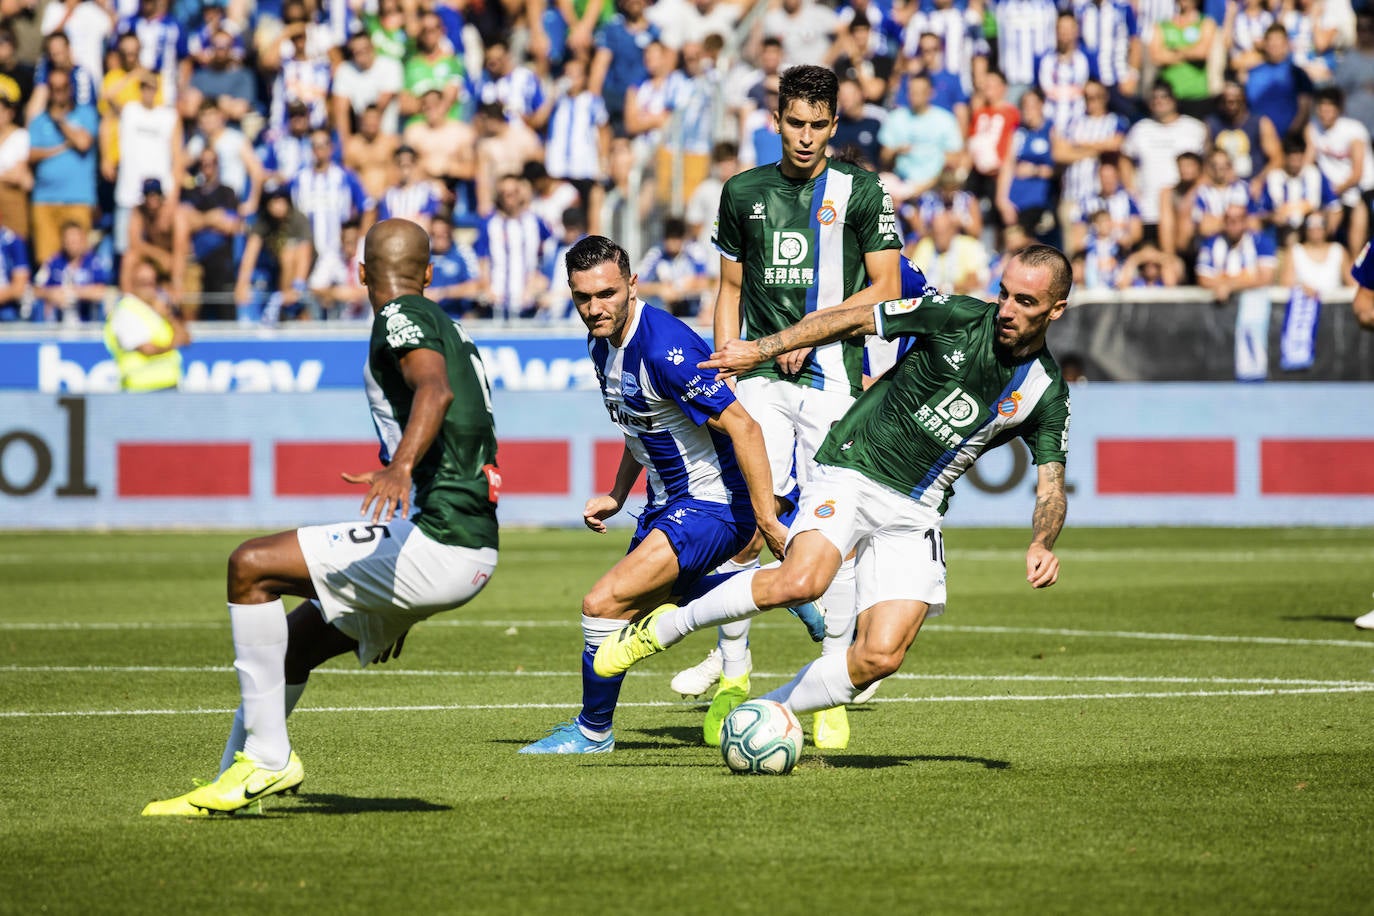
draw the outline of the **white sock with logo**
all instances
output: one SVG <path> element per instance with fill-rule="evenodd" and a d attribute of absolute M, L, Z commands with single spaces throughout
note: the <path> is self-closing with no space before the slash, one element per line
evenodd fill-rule
<path fill-rule="evenodd" d="M 789 683 L 767 694 L 763 698 L 781 703 L 797 714 L 802 714 L 847 705 L 858 691 L 851 682 L 847 667 L 847 654 L 823 655 L 803 668 Z"/>
<path fill-rule="evenodd" d="M 286 715 L 285 662 L 289 632 L 283 602 L 279 599 L 265 604 L 248 605 L 228 604 L 242 701 L 245 754 L 267 770 L 281 770 L 288 764 L 291 747 L 285 724 Z"/>
<path fill-rule="evenodd" d="M 843 561 L 830 585 L 820 601 L 825 610 L 825 622 L 826 634 L 822 643 L 822 655 L 844 653 L 852 642 L 856 610 L 855 561 L 853 557 Z"/>

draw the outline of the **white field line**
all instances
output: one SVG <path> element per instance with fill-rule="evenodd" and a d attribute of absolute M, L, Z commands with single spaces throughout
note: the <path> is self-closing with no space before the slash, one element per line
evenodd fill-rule
<path fill-rule="evenodd" d="M 1374 692 L 1374 683 L 1356 686 L 1335 686 L 1310 688 L 1167 692 L 1137 692 L 1108 694 L 1006 695 L 918 697 L 886 697 L 873 702 L 890 703 L 910 703 L 1070 701 L 1240 697 L 1268 697 L 1288 695 L 1356 693 Z M 578 702 L 561 703 L 463 704 L 440 704 L 397 706 L 307 707 L 298 708 L 294 714 L 333 713 L 441 712 L 577 709 Z M 235 710 L 199 708 L 186 710 L 157 709 L 62 711 L 0 711 L 0 719 L 111 717 L 136 716 L 231 715 Z M 621 703 L 618 708 L 651 708 L 696 706 L 691 703 L 658 701 Z"/>
<path fill-rule="evenodd" d="M 930 632 L 1016 634 L 1107 639 L 1123 639 L 1289 646 L 1374 649 L 1374 636 L 1363 640 L 1310 639 L 1220 634 L 1197 634 L 1052 628 L 958 625 L 932 623 L 922 628 Z M 186 621 L 150 622 L 84 622 L 62 621 L 0 622 L 0 631 L 85 631 L 228 629 L 226 618 L 218 621 L 190 622 Z M 451 616 L 425 621 L 424 627 L 477 628 L 570 628 L 578 626 L 577 620 L 485 620 Z M 753 626 L 769 628 L 796 627 L 796 622 L 773 622 L 756 620 Z"/>

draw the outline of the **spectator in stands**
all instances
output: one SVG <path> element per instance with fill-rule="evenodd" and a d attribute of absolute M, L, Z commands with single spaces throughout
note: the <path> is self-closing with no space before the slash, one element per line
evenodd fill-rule
<path fill-rule="evenodd" d="M 933 4 L 908 4 L 907 11 L 909 16 L 902 34 L 903 54 L 907 59 L 919 56 L 919 43 L 922 36 L 929 33 L 939 37 L 943 48 L 944 68 L 958 75 L 965 92 L 970 94 L 983 83 L 983 76 L 987 71 L 989 46 L 984 36 L 984 25 L 981 4 L 956 4 L 954 0 L 933 0 Z"/>
<path fill-rule="evenodd" d="M 781 40 L 774 36 L 768 36 L 760 42 L 756 58 L 757 65 L 749 69 L 747 84 L 744 94 L 746 103 L 751 103 L 753 107 L 771 111 L 776 109 L 776 104 L 770 105 L 766 97 L 769 84 L 769 77 L 773 77 L 771 84 L 775 90 L 783 69 L 783 53 Z M 741 104 L 737 109 L 742 112 L 747 106 Z"/>
<path fill-rule="evenodd" d="M 893 188 L 893 196 L 907 198 L 919 195 L 933 186 L 941 171 L 945 166 L 962 167 L 964 154 L 963 137 L 954 115 L 931 104 L 932 86 L 929 76 L 917 74 L 910 77 L 908 84 L 909 108 L 892 110 L 879 131 L 879 141 L 882 147 L 882 167 L 892 169 L 905 187 L 899 191 Z"/>
<path fill-rule="evenodd" d="M 440 305 L 446 313 L 455 319 L 463 319 L 469 317 L 489 317 L 490 310 L 481 304 L 484 292 L 477 255 L 470 246 L 455 242 L 448 214 L 441 211 L 431 216 L 427 224 L 431 243 L 431 261 L 433 265 L 433 279 L 425 294 Z"/>
<path fill-rule="evenodd" d="M 1366 125 L 1374 124 L 1374 9 L 1366 8 L 1356 16 L 1356 44 L 1345 51 L 1338 62 L 1333 75 L 1333 83 L 1345 93 L 1346 101 L 1345 114 Z"/>
<path fill-rule="evenodd" d="M 521 121 L 509 121 L 499 103 L 491 103 L 480 106 L 475 124 L 478 134 L 475 191 L 477 214 L 490 214 L 496 206 L 496 185 L 501 176 L 519 173 L 526 162 L 541 161 L 544 155 L 539 138 Z"/>
<path fill-rule="evenodd" d="M 380 133 L 391 137 L 399 134 L 399 95 L 404 86 L 404 75 L 400 61 L 378 55 L 371 37 L 362 31 L 349 37 L 347 45 L 350 58 L 337 67 L 331 88 L 331 106 L 334 124 L 345 147 L 365 111 L 373 105 L 380 111 Z"/>
<path fill-rule="evenodd" d="M 1228 3 L 1225 24 L 1225 38 L 1228 43 L 1228 66 L 1238 80 L 1245 80 L 1250 70 L 1264 61 L 1262 47 L 1266 30 L 1276 22 L 1268 0 L 1240 0 L 1239 3 Z"/>
<path fill-rule="evenodd" d="M 267 133 L 259 155 L 266 174 L 265 179 L 281 184 L 288 183 L 307 167 L 311 160 L 309 107 L 301 101 L 288 104 L 286 129 L 273 129 Z"/>
<path fill-rule="evenodd" d="M 200 308 L 195 313 L 198 318 L 217 320 L 232 320 L 236 318 L 233 296 L 236 281 L 235 242 L 243 227 L 238 195 L 221 182 L 219 156 L 211 146 L 201 149 L 197 159 L 198 174 L 196 185 L 183 196 L 176 218 L 176 228 L 173 290 L 185 288 L 178 273 L 185 268 L 188 258 L 200 267 Z"/>
<path fill-rule="evenodd" d="M 1055 163 L 1064 167 L 1061 201 L 1071 207 L 1100 191 L 1098 172 L 1100 159 L 1118 154 L 1130 125 L 1123 116 L 1109 110 L 1110 93 L 1105 85 L 1090 79 L 1084 90 L 1085 112 L 1065 129 L 1052 129 L 1052 150 Z"/>
<path fill-rule="evenodd" d="M 15 123 L 24 124 L 24 113 L 34 90 L 34 67 L 29 63 L 19 59 L 14 33 L 6 23 L 0 23 L 0 98 L 4 98 L 14 107 L 16 114 Z"/>
<path fill-rule="evenodd" d="M 712 250 L 711 237 L 724 183 L 740 171 L 738 146 L 732 142 L 724 141 L 715 145 L 712 152 L 712 168 L 710 176 L 698 185 L 688 203 L 685 213 L 689 234 L 704 251 Z M 717 259 L 708 258 L 708 266 L 713 277 L 719 268 Z"/>
<path fill-rule="evenodd" d="M 561 237 L 563 233 L 562 215 L 569 209 L 581 209 L 582 199 L 576 187 L 568 182 L 551 176 L 541 162 L 527 162 L 521 171 L 521 176 L 531 190 L 529 207 L 549 228 L 555 237 Z"/>
<path fill-rule="evenodd" d="M 23 241 L 10 229 L 0 225 L 0 322 L 12 322 L 22 319 L 23 300 L 29 288 L 31 272 L 27 249 Z"/>
<path fill-rule="evenodd" d="M 1243 207 L 1233 205 L 1224 215 L 1222 232 L 1203 241 L 1198 253 L 1196 269 L 1198 284 L 1211 292 L 1218 303 L 1226 302 L 1233 294 L 1270 286 L 1274 282 L 1277 265 L 1274 246 L 1265 234 L 1250 231 L 1247 224 L 1248 215 Z"/>
<path fill-rule="evenodd" d="M 408 50 L 409 40 L 406 30 L 406 15 L 401 0 L 378 0 L 376 14 L 364 15 L 363 30 L 370 37 L 379 56 L 385 57 L 403 64 Z"/>
<path fill-rule="evenodd" d="M 1003 224 L 1018 223 L 1037 239 L 1051 244 L 1056 231 L 1057 221 L 1054 209 L 1054 168 L 1050 128 L 1044 114 L 1044 99 L 1039 90 L 1032 87 L 1022 95 L 1020 105 L 1021 123 L 1013 136 L 1011 148 L 999 176 L 996 205 Z"/>
<path fill-rule="evenodd" d="M 954 114 L 962 133 L 967 133 L 970 120 L 969 97 L 963 86 L 959 75 L 946 69 L 944 65 L 944 52 L 942 39 L 934 33 L 927 33 L 921 36 L 917 56 L 908 63 L 897 93 L 898 99 L 905 96 L 905 85 L 912 73 L 923 73 L 930 78 L 932 89 L 931 104 Z"/>
<path fill-rule="evenodd" d="M 198 111 L 204 101 L 208 100 L 217 106 L 231 126 L 254 130 L 261 120 L 258 110 L 258 89 L 252 73 L 243 65 L 237 40 L 228 30 L 220 29 L 210 35 L 208 50 L 204 62 L 197 61 L 190 78 L 189 88 L 179 101 L 182 113 Z"/>
<path fill-rule="evenodd" d="M 644 60 L 645 51 L 650 43 L 660 39 L 660 30 L 645 17 L 648 0 L 620 0 L 618 13 L 595 33 L 595 51 L 591 65 L 589 79 L 590 91 L 604 100 L 610 124 L 617 130 L 623 130 L 626 95 L 630 89 L 647 79 L 649 75 Z"/>
<path fill-rule="evenodd" d="M 348 221 L 340 227 L 338 248 L 332 257 L 318 259 L 310 279 L 310 291 L 323 317 L 331 319 L 359 319 L 371 313 L 366 298 L 366 290 L 358 279 L 358 265 L 362 257 L 362 237 L 358 221 Z"/>
<path fill-rule="evenodd" d="M 93 208 L 96 204 L 97 116 L 94 106 L 76 106 L 73 102 L 71 76 L 67 71 L 55 70 L 48 75 L 46 108 L 29 123 L 30 150 L 29 161 L 33 169 L 34 183 L 32 194 L 32 242 L 35 259 L 43 263 L 60 249 L 60 226 L 73 221 L 87 231 L 92 227 Z"/>
<path fill-rule="evenodd" d="M 1216 23 L 1202 12 L 1200 0 L 1177 0 L 1176 12 L 1172 18 L 1159 24 L 1152 38 L 1149 51 L 1152 62 L 1159 72 L 1159 78 L 1170 85 L 1180 111 L 1187 116 L 1206 117 L 1212 108 L 1208 86 L 1207 63 L 1216 35 Z"/>
<path fill-rule="evenodd" d="M 424 113 L 421 103 L 422 98 L 431 91 L 437 91 L 441 98 L 441 109 L 450 119 L 462 116 L 462 104 L 466 98 L 464 87 L 464 69 L 461 58 L 455 55 L 452 47 L 445 37 L 442 21 L 436 12 L 421 14 L 413 51 L 405 57 L 404 88 L 400 96 L 400 114 L 407 117 Z"/>
<path fill-rule="evenodd" d="M 294 205 L 310 222 L 312 244 L 316 257 L 308 285 L 312 290 L 333 286 L 331 279 L 339 276 L 348 261 L 342 258 L 342 228 L 347 223 L 360 223 L 364 230 L 372 225 L 375 215 L 375 203 L 365 192 L 356 174 L 333 162 L 334 147 L 330 132 L 322 128 L 311 132 L 312 166 L 298 174 L 291 184 L 291 194 Z"/>
<path fill-rule="evenodd" d="M 92 75 L 90 70 L 76 63 L 72 56 L 71 46 L 66 35 L 60 32 L 46 36 L 44 42 L 44 55 L 38 62 L 34 75 L 34 85 L 26 111 L 26 119 L 31 120 L 48 106 L 50 93 L 49 78 L 52 73 L 60 71 L 67 74 L 74 106 L 78 108 L 94 106 L 98 100 L 100 83 Z"/>
<path fill-rule="evenodd" d="M 358 124 L 358 130 L 351 134 L 343 144 L 343 165 L 358 175 L 366 193 L 374 199 L 379 199 L 381 195 L 395 180 L 397 151 L 401 143 L 400 136 L 382 131 L 382 111 L 373 104 L 364 110 Z"/>
<path fill-rule="evenodd" d="M 151 264 L 143 263 L 134 268 L 132 283 L 118 300 L 106 319 L 105 344 L 117 364 L 122 391 L 162 391 L 175 389 L 181 381 L 182 361 L 180 349 L 191 342 L 191 336 L 179 312 L 172 306 L 160 285 L 158 272 Z"/>
<path fill-rule="evenodd" d="M 983 231 L 983 220 L 979 202 L 970 192 L 963 190 L 963 183 L 954 169 L 946 167 L 941 173 L 934 188 L 925 192 L 915 202 L 901 205 L 898 209 L 916 236 L 922 238 L 930 234 L 933 218 L 937 213 L 947 212 L 953 215 L 958 233 L 980 239 Z"/>
<path fill-rule="evenodd" d="M 701 43 L 689 42 L 681 50 L 683 82 L 676 102 L 677 130 L 670 143 L 656 150 L 655 171 L 658 199 L 678 212 L 710 170 L 710 152 L 713 141 L 713 105 L 718 85 L 715 73 Z"/>
<path fill-rule="evenodd" d="M 40 28 L 45 40 L 48 68 L 40 64 L 36 84 L 45 83 L 45 70 L 68 69 L 74 65 L 84 72 L 84 76 L 74 76 L 73 81 L 76 103 L 82 106 L 94 104 L 95 88 L 103 78 L 105 45 L 115 30 L 113 3 L 94 0 L 63 0 L 51 2 L 44 8 Z"/>
<path fill-rule="evenodd" d="M 1122 146 L 1122 153 L 1135 162 L 1135 195 L 1140 207 L 1147 240 L 1158 240 L 1163 194 L 1179 183 L 1178 156 L 1185 151 L 1200 156 L 1206 145 L 1206 128 L 1199 120 L 1179 113 L 1172 89 L 1164 81 L 1157 81 L 1151 90 L 1149 100 L 1150 117 L 1138 122 L 1131 127 Z"/>
<path fill-rule="evenodd" d="M 1312 83 L 1306 73 L 1292 61 L 1289 37 L 1283 26 L 1276 22 L 1266 30 L 1262 44 L 1263 61 L 1251 70 L 1246 81 L 1246 96 L 1250 107 L 1255 113 L 1269 118 L 1281 137 L 1293 131 L 1301 131 L 1309 119 L 1312 101 Z"/>
<path fill-rule="evenodd" d="M 1182 281 L 1182 271 L 1177 258 L 1166 254 L 1153 244 L 1145 244 L 1127 257 L 1119 273 L 1117 284 L 1120 289 L 1151 287 L 1175 287 Z"/>
<path fill-rule="evenodd" d="M 1083 269 L 1081 280 L 1085 289 L 1096 290 L 1116 288 L 1126 251 L 1117 240 L 1114 232 L 1110 213 L 1105 209 L 1097 211 L 1091 216 L 1082 251 Z"/>
<path fill-rule="evenodd" d="M 1306 143 L 1301 134 L 1293 134 L 1284 139 L 1282 168 L 1271 170 L 1266 177 L 1257 209 L 1277 232 L 1298 229 L 1311 214 L 1322 213 L 1328 222 L 1328 232 L 1333 236 L 1339 227 L 1342 213 L 1341 204 L 1330 183 L 1315 164 L 1308 161 Z"/>
<path fill-rule="evenodd" d="M 561 321 L 573 317 L 575 313 L 567 280 L 566 254 L 574 245 L 588 235 L 586 215 L 579 208 L 571 208 L 561 214 L 562 234 L 557 240 L 559 244 L 546 246 L 546 253 L 541 262 L 540 275 L 542 290 L 537 297 L 538 312 L 536 317 L 547 322 Z"/>
<path fill-rule="evenodd" d="M 677 68 L 677 53 L 662 42 L 650 42 L 645 51 L 645 64 L 649 75 L 647 79 L 630 89 L 625 100 L 625 130 L 646 156 L 656 150 L 665 140 L 665 132 L 675 108 L 680 105 L 686 90 L 686 78 Z"/>
<path fill-rule="evenodd" d="M 1195 252 L 1182 242 L 1182 237 L 1186 231 L 1181 224 L 1191 221 L 1199 189 L 1202 183 L 1204 168 L 1202 158 L 1193 152 L 1183 152 L 1176 158 L 1178 181 L 1172 186 L 1160 191 L 1160 219 L 1157 239 L 1147 238 L 1151 241 L 1158 241 L 1159 246 L 1167 253 L 1180 257 L 1186 267 L 1192 264 Z M 1191 238 L 1195 241 L 1199 238 L 1194 231 Z"/>
<path fill-rule="evenodd" d="M 504 39 L 488 43 L 484 51 L 484 66 L 471 80 L 471 94 L 478 104 L 500 103 L 508 119 L 521 121 L 534 132 L 542 130 L 550 114 L 552 99 L 546 99 L 541 81 L 532 69 L 518 64 Z"/>
<path fill-rule="evenodd" d="M 174 207 L 179 199 L 179 180 L 184 170 L 182 125 L 173 106 L 158 103 L 158 79 L 150 72 L 144 72 L 139 81 L 140 98 L 124 104 L 119 113 L 119 162 L 115 187 L 114 243 L 116 252 L 121 254 L 128 246 L 128 214 L 141 201 L 143 184 L 148 179 L 158 179 Z"/>
<path fill-rule="evenodd" d="M 17 102 L 0 92 L 0 225 L 9 229 L 26 242 L 29 236 L 29 217 L 30 195 L 34 185 L 33 174 L 29 166 L 30 138 L 28 131 L 16 123 L 19 112 Z"/>
<path fill-rule="evenodd" d="M 1006 100 L 1006 80 L 998 70 L 989 70 L 984 77 L 981 95 L 983 102 L 973 113 L 967 147 L 971 168 L 968 174 L 968 189 L 983 202 L 995 199 L 998 177 L 1010 150 L 1012 137 L 1020 123 L 1020 110 Z"/>
<path fill-rule="evenodd" d="M 421 118 L 410 120 L 402 136 L 402 143 L 416 152 L 420 178 L 438 182 L 455 201 L 455 212 L 466 213 L 472 208 L 474 198 L 472 184 L 477 175 L 477 157 L 473 151 L 478 145 L 478 133 L 471 125 L 448 116 L 449 109 L 439 89 L 429 89 L 421 98 Z M 504 115 L 497 116 L 504 129 Z M 478 125 L 484 123 L 479 110 Z"/>
<path fill-rule="evenodd" d="M 1099 192 L 1078 200 L 1071 217 L 1066 238 L 1067 252 L 1078 253 L 1085 249 L 1087 224 L 1098 211 L 1105 211 L 1109 214 L 1111 238 L 1126 252 L 1132 250 L 1143 238 L 1144 230 L 1138 203 L 1125 187 L 1122 181 L 1119 158 L 1114 155 L 1103 156 L 1099 171 Z"/>
<path fill-rule="evenodd" d="M 1314 214 L 1305 221 L 1300 234 L 1294 236 L 1292 243 L 1286 248 L 1280 263 L 1278 285 L 1293 288 L 1318 301 L 1349 287 L 1351 259 L 1349 251 L 1330 239 L 1325 219 L 1319 214 Z"/>
<path fill-rule="evenodd" d="M 1279 20 L 1290 37 L 1293 62 L 1303 70 L 1315 86 L 1325 86 L 1330 84 L 1335 63 L 1335 45 L 1337 28 L 1326 20 L 1324 13 L 1326 6 L 1321 0 L 1290 0 L 1281 11 Z"/>
<path fill-rule="evenodd" d="M 663 42 L 671 49 L 677 51 L 690 41 L 700 42 L 712 33 L 725 35 L 734 33 L 736 23 L 742 12 L 742 7 L 726 0 L 655 0 L 645 15 L 659 28 Z M 769 34 L 765 24 L 764 33 Z"/>
<path fill-rule="evenodd" d="M 832 155 L 854 155 L 870 169 L 876 169 L 881 160 L 881 147 L 877 138 L 887 112 L 877 106 L 870 106 L 866 103 L 863 89 L 858 80 L 850 78 L 840 79 L 837 101 L 837 125 L 830 143 Z"/>
<path fill-rule="evenodd" d="M 1214 149 L 1205 157 L 1203 176 L 1197 187 L 1190 219 L 1180 222 L 1178 240 L 1180 248 L 1189 248 L 1195 234 L 1202 239 L 1221 233 L 1225 214 L 1231 206 L 1240 206 L 1250 213 L 1255 209 L 1247 183 L 1237 178 L 1229 155 L 1224 150 Z"/>
<path fill-rule="evenodd" d="M 1009 87 L 1009 99 L 1016 104 L 1025 91 L 1036 84 L 1036 62 L 1054 48 L 1057 11 L 1054 0 L 1001 0 L 993 8 L 996 25 L 998 66 L 1005 76 Z"/>
<path fill-rule="evenodd" d="M 170 279 L 173 272 L 173 257 L 176 205 L 168 203 L 160 181 L 156 179 L 148 179 L 143 184 L 141 201 L 130 214 L 128 226 L 129 245 L 120 260 L 120 289 L 132 288 L 135 267 L 144 263 L 151 263 L 160 277 Z"/>
<path fill-rule="evenodd" d="M 607 106 L 601 97 L 588 88 L 586 62 L 579 57 L 565 62 L 563 76 L 549 119 L 544 165 L 549 175 L 569 183 L 576 189 L 593 231 L 599 231 L 601 205 L 604 197 L 603 183 L 608 175 L 609 154 L 612 131 Z"/>
<path fill-rule="evenodd" d="M 1227 80 L 1219 97 L 1217 111 L 1207 119 L 1207 127 L 1213 148 L 1224 150 L 1230 157 L 1237 176 L 1251 183 L 1252 196 L 1257 195 L 1263 175 L 1272 163 L 1276 165 L 1282 155 L 1280 137 L 1272 121 L 1266 116 L 1255 114 L 1249 108 L 1243 89 L 1237 82 Z"/>
<path fill-rule="evenodd" d="M 1086 114 L 1085 94 L 1091 74 L 1090 60 L 1080 45 L 1080 29 L 1074 14 L 1064 10 L 1056 19 L 1054 49 L 1039 59 L 1036 69 L 1037 85 L 1046 98 L 1046 116 L 1053 130 L 1063 133 Z"/>
<path fill-rule="evenodd" d="M 103 320 L 105 299 L 113 287 L 113 267 L 108 258 L 89 246 L 87 233 L 74 223 L 67 223 L 61 229 L 61 250 L 42 266 L 36 279 L 36 298 L 32 319 L 36 321 L 59 321 L 65 324 Z"/>
<path fill-rule="evenodd" d="M 507 175 L 498 181 L 495 211 L 481 223 L 476 246 L 484 287 L 490 291 L 496 317 L 508 320 L 517 317 L 531 317 L 536 309 L 535 299 L 540 287 L 538 267 L 545 247 L 553 237 L 548 227 L 528 207 L 530 191 L 526 182 L 514 175 Z"/>
<path fill-rule="evenodd" d="M 99 92 L 97 105 L 101 118 L 101 148 L 102 169 L 108 177 L 113 178 L 118 160 L 118 118 L 125 104 L 139 100 L 141 96 L 141 85 L 144 75 L 151 74 L 157 82 L 156 102 L 160 105 L 166 101 L 165 82 L 161 74 L 142 66 L 140 41 L 136 34 L 129 32 L 121 35 L 116 42 L 111 66 L 107 70 Z"/>
<path fill-rule="evenodd" d="M 140 43 L 140 62 L 143 68 L 158 75 L 164 87 L 169 102 L 174 101 L 180 76 L 179 59 L 186 46 L 182 28 L 169 13 L 167 0 L 139 0 L 137 14 L 118 24 L 118 32 L 136 34 Z"/>
<path fill-rule="evenodd" d="M 751 103 L 742 112 L 740 159 L 742 166 L 746 168 L 778 162 L 782 156 L 782 147 L 776 116 L 780 78 L 776 75 L 771 75 L 764 80 L 764 104 L 756 106 Z"/>
<path fill-rule="evenodd" d="M 408 219 L 424 227 L 432 225 L 432 218 L 443 208 L 443 195 L 435 183 L 419 174 L 417 152 L 409 146 L 400 146 L 395 153 L 396 182 L 378 195 L 378 220 L 397 218 Z"/>
<path fill-rule="evenodd" d="M 824 61 L 832 45 L 838 25 L 834 9 L 813 0 L 780 0 L 780 4 L 764 15 L 762 33 L 782 39 L 783 66 L 788 67 L 800 64 L 815 64 Z"/>
<path fill-rule="evenodd" d="M 832 50 L 833 68 L 841 80 L 852 79 L 858 83 L 865 101 L 871 99 L 882 100 L 886 94 L 889 81 L 896 68 L 896 59 L 888 50 L 888 43 L 865 18 L 854 18 L 850 23 L 841 27 Z M 840 11 L 840 19 L 855 9 L 850 6 Z M 878 7 L 869 0 L 859 0 L 869 4 L 867 8 L 876 12 Z M 967 92 L 961 88 L 967 102 Z"/>
<path fill-rule="evenodd" d="M 989 256 L 982 242 L 974 237 L 960 232 L 955 215 L 950 211 L 940 211 L 931 216 L 930 233 L 918 242 L 910 254 L 910 259 L 923 269 L 929 283 L 942 292 L 963 295 L 976 295 L 986 288 L 989 280 Z"/>
<path fill-rule="evenodd" d="M 310 222 L 292 203 L 289 186 L 272 184 L 265 189 L 262 209 L 247 234 L 235 286 L 235 300 L 238 319 L 241 323 L 263 321 L 272 325 L 281 317 L 294 317 L 302 312 L 313 255 Z"/>
<path fill-rule="evenodd" d="M 242 61 L 246 55 L 240 24 L 226 15 L 226 0 L 201 0 L 200 25 L 188 31 L 186 37 L 186 56 L 193 67 L 207 67 L 213 58 L 213 36 L 220 31 L 228 33 L 231 39 L 231 53 L 236 60 Z"/>
<path fill-rule="evenodd" d="M 1075 0 L 1072 8 L 1080 25 L 1082 50 L 1087 54 L 1093 79 L 1109 91 L 1109 109 L 1128 118 L 1137 116 L 1142 59 L 1141 30 L 1135 7 L 1127 0 Z"/>
<path fill-rule="evenodd" d="M 285 39 L 280 57 L 280 68 L 272 85 L 269 125 L 277 130 L 283 127 L 292 102 L 300 102 L 307 106 L 311 128 L 327 124 L 328 114 L 328 95 L 331 73 L 327 39 L 319 39 L 319 29 L 310 23 L 302 5 L 290 2 L 283 9 L 284 24 L 282 33 Z"/>
<path fill-rule="evenodd" d="M 1315 117 L 1306 129 L 1306 141 L 1319 169 L 1340 201 L 1345 213 L 1346 240 L 1349 252 L 1359 252 L 1369 237 L 1370 206 L 1374 204 L 1374 152 L 1368 127 L 1354 119 L 1344 116 L 1344 92 L 1336 86 L 1317 91 Z"/>
<path fill-rule="evenodd" d="M 186 161 L 196 162 L 204 149 L 212 149 L 217 155 L 217 167 L 220 182 L 233 191 L 239 200 L 239 215 L 248 218 L 257 212 L 265 176 L 263 165 L 246 136 L 239 130 L 228 125 L 222 108 L 207 98 L 203 103 L 197 119 L 197 132 L 186 144 Z"/>
<path fill-rule="evenodd" d="M 689 241 L 687 225 L 680 217 L 670 217 L 664 224 L 662 243 L 649 249 L 638 268 L 638 293 L 642 300 L 682 318 L 694 316 L 699 312 L 702 299 L 710 284 L 705 256 Z"/>

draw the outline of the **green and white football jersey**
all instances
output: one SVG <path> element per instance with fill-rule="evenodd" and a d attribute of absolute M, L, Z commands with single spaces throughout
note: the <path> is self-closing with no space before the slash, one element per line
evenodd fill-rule
<path fill-rule="evenodd" d="M 995 347 L 997 305 L 967 296 L 932 295 L 923 298 L 893 300 L 875 305 L 876 333 L 889 340 L 902 336 L 916 336 L 915 346 L 863 394 L 831 431 L 816 455 L 819 463 L 850 468 L 944 513 L 956 482 L 981 454 L 1018 436 L 1025 440 L 1035 463 L 1066 462 L 1070 409 L 1068 388 L 1047 348 L 1018 361 Z"/>
<path fill-rule="evenodd" d="M 370 407 L 382 446 L 383 460 L 390 462 L 410 417 L 415 392 L 404 381 L 399 361 L 409 351 L 421 348 L 439 352 L 445 359 L 448 381 L 455 397 L 445 415 L 440 432 L 412 471 L 418 527 L 438 543 L 471 548 L 498 547 L 496 508 L 500 479 L 496 466 L 496 440 L 489 390 L 481 357 L 472 339 L 433 302 L 423 296 L 407 295 L 389 302 L 373 320 L 365 381 Z"/>
<path fill-rule="evenodd" d="M 724 184 L 713 240 L 723 257 L 742 263 L 741 314 L 743 339 L 754 340 L 788 327 L 816 309 L 835 306 L 868 284 L 864 254 L 902 247 L 892 200 L 875 174 L 852 164 L 832 160 L 820 176 L 804 181 L 787 178 L 777 164 L 754 168 L 732 177 Z M 801 385 L 858 394 L 861 390 L 862 341 L 846 341 L 815 348 L 799 376 L 786 378 Z M 772 361 L 744 375 L 782 378 Z"/>

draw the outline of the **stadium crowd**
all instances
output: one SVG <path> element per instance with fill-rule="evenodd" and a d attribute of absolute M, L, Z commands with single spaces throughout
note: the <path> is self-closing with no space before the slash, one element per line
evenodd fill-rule
<path fill-rule="evenodd" d="M 99 322 L 113 289 L 131 289 L 138 265 L 155 266 L 162 294 L 190 318 L 256 322 L 370 316 L 355 270 L 360 238 L 377 218 L 410 217 L 432 234 L 435 297 L 452 315 L 555 322 L 572 317 L 560 255 L 587 232 L 641 240 L 637 270 L 648 301 L 707 324 L 717 260 L 708 243 L 723 181 L 741 169 L 777 160 L 781 148 L 772 119 L 780 71 L 798 62 L 831 65 L 842 79 L 834 153 L 879 170 L 901 213 L 909 254 L 940 289 L 970 294 L 995 288 L 1004 254 L 1040 239 L 1071 254 L 1079 286 L 1090 289 L 1197 284 L 1221 299 L 1280 283 L 1311 299 L 1349 284 L 1349 260 L 1368 240 L 1374 189 L 1374 8 L 1347 0 L 847 0 L 763 0 L 766 10 L 724 0 L 188 0 L 2 0 L 0 28 L 0 321 Z"/>

